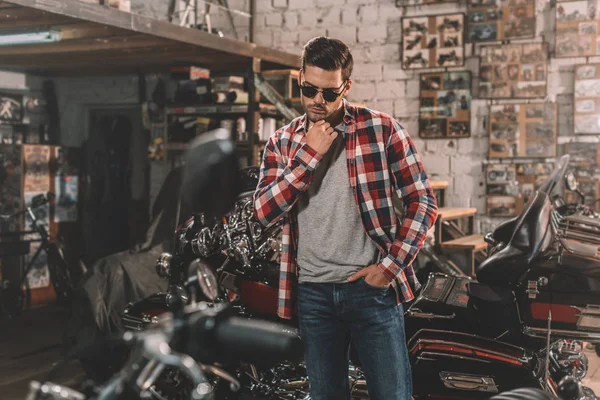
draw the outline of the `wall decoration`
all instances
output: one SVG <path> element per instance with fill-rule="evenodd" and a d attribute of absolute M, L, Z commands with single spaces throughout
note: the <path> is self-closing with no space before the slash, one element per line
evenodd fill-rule
<path fill-rule="evenodd" d="M 557 107 L 555 103 L 538 103 L 516 104 L 506 104 L 494 105 L 490 106 L 490 121 L 489 125 L 490 137 L 489 158 L 528 157 L 554 157 L 556 153 L 557 115 Z"/>
<path fill-rule="evenodd" d="M 487 165 L 486 175 L 487 193 L 487 215 L 495 217 L 512 217 L 520 214 L 524 206 L 539 187 L 541 186 L 553 169 L 553 163 L 525 163 L 495 164 L 491 163 Z"/>
<path fill-rule="evenodd" d="M 548 45 L 544 43 L 530 43 L 528 44 L 491 45 L 481 46 L 480 55 L 480 80 L 478 93 L 480 98 L 541 98 L 547 95 L 547 73 Z"/>
<path fill-rule="evenodd" d="M 23 145 L 23 159 L 25 168 L 24 179 L 24 192 L 44 193 L 50 191 L 50 174 L 49 167 L 51 147 L 50 146 L 28 145 Z"/>
<path fill-rule="evenodd" d="M 589 56 L 600 55 L 600 40 L 597 35 L 599 31 L 598 28 L 598 21 L 600 17 L 598 13 L 598 3 L 593 1 L 568 1 L 556 3 L 556 20 L 555 57 Z"/>
<path fill-rule="evenodd" d="M 420 74 L 420 100 L 419 123 L 419 135 L 423 138 L 457 138 L 470 136 L 471 72 L 467 71 L 453 72 L 425 73 Z"/>
<path fill-rule="evenodd" d="M 596 202 L 600 197 L 600 144 L 588 143 L 569 143 L 559 146 L 559 150 L 560 154 L 570 154 L 570 162 L 569 171 L 573 171 L 577 178 L 580 191 L 585 195 L 585 204 L 590 206 L 600 213 L 600 202 Z M 581 201 L 576 193 L 565 190 L 564 196 L 567 203 L 576 203 Z"/>
<path fill-rule="evenodd" d="M 19 95 L 4 93 L 0 93 L 0 124 L 17 124 L 22 122 L 23 116 L 23 96 Z"/>
<path fill-rule="evenodd" d="M 574 70 L 574 134 L 600 134 L 600 64 L 577 65 Z"/>
<path fill-rule="evenodd" d="M 460 66 L 464 65 L 464 13 L 418 17 L 407 17 L 402 19 L 403 40 L 402 45 L 402 68 L 407 69 L 420 69 L 427 68 Z"/>
<path fill-rule="evenodd" d="M 516 39 L 534 38 L 535 34 L 535 0 L 470 0 L 468 4 L 468 40 L 472 42 L 490 41 Z"/>

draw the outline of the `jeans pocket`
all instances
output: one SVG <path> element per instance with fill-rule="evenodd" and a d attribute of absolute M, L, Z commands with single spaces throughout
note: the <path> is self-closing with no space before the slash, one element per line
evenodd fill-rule
<path fill-rule="evenodd" d="M 389 288 L 389 286 L 383 288 L 381 287 L 377 287 L 372 285 L 367 282 L 365 277 L 361 277 L 362 281 L 365 286 L 370 289 L 373 290 L 381 292 L 386 292 Z"/>

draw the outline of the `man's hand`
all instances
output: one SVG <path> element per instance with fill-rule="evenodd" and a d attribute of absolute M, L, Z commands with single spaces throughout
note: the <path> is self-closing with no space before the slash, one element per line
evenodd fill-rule
<path fill-rule="evenodd" d="M 348 278 L 348 282 L 354 282 L 364 276 L 366 283 L 372 286 L 381 288 L 383 289 L 389 286 L 391 282 L 381 269 L 376 265 L 378 264 L 373 264 L 357 272 Z"/>
<path fill-rule="evenodd" d="M 306 136 L 306 142 L 308 146 L 309 146 L 322 156 L 326 154 L 335 138 L 337 137 L 338 133 L 333 129 L 329 123 L 324 121 L 324 119 L 312 124 Z"/>

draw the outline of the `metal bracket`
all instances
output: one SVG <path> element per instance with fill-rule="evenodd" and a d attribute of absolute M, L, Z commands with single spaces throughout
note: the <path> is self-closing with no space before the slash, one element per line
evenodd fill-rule
<path fill-rule="evenodd" d="M 538 282 L 536 281 L 528 281 L 527 290 L 526 290 L 529 299 L 536 299 L 537 295 L 540 293 L 538 289 Z"/>

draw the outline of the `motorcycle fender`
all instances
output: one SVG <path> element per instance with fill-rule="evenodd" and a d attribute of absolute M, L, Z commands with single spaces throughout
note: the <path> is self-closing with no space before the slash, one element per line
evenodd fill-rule
<path fill-rule="evenodd" d="M 433 395 L 464 399 L 486 399 L 498 393 L 521 387 L 532 387 L 541 388 L 539 380 L 535 377 L 533 360 L 524 349 L 508 344 L 469 334 L 447 331 L 423 329 L 417 332 L 408 343 L 408 347 L 413 376 L 413 392 L 416 399 L 429 397 Z"/>

